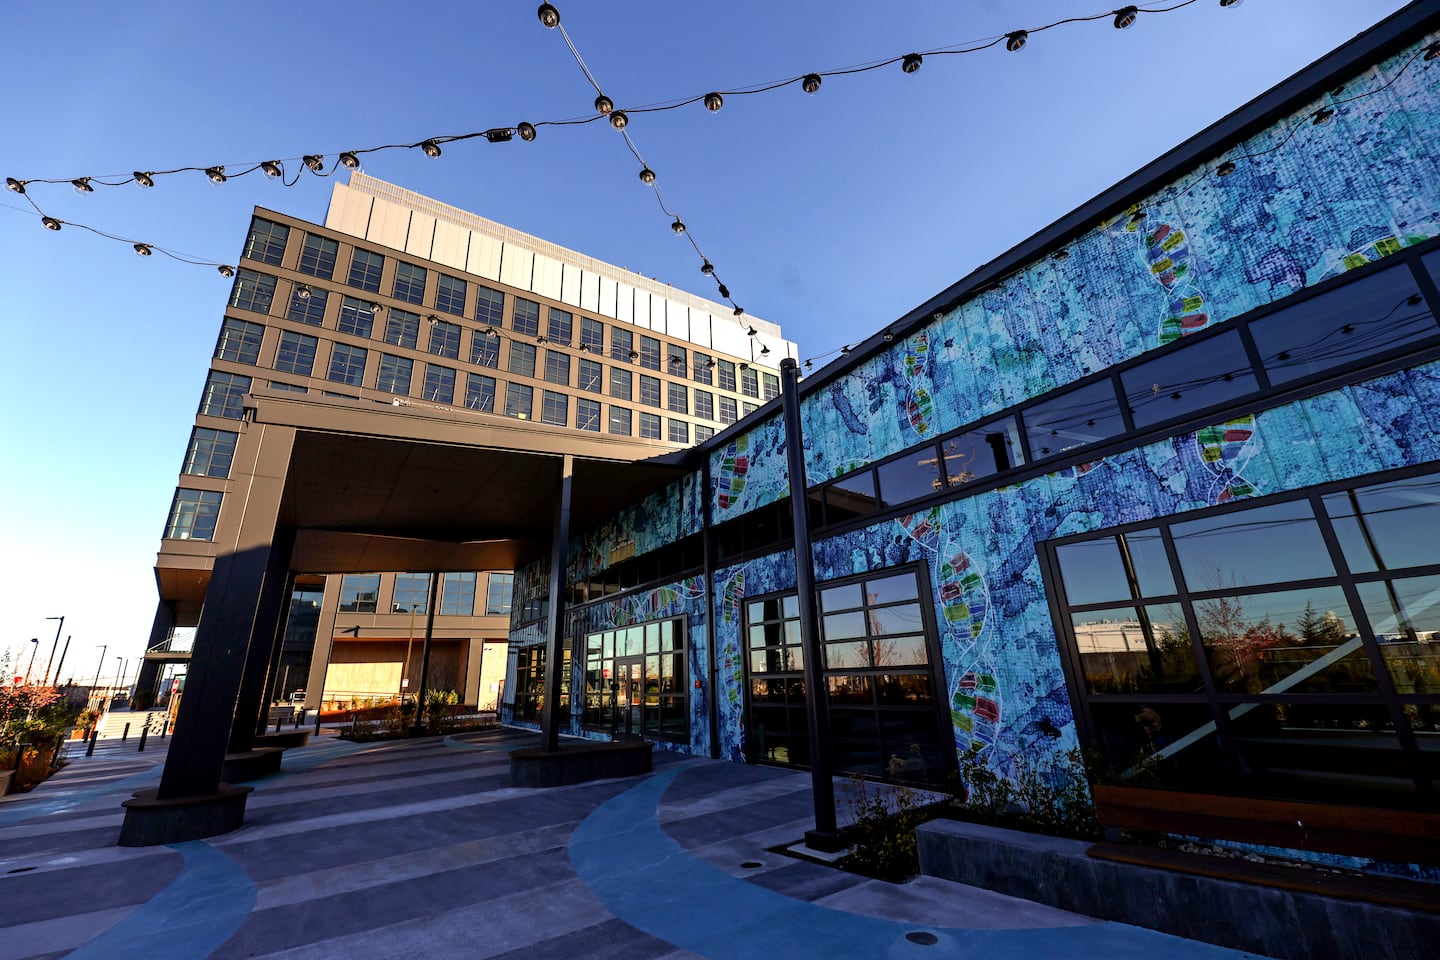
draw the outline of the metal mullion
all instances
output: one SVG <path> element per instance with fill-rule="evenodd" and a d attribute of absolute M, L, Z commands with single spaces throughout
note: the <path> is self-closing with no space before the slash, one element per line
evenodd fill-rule
<path fill-rule="evenodd" d="M 1311 493 L 1309 498 L 1324 540 L 1336 570 L 1341 573 L 1341 587 L 1351 608 L 1351 614 L 1358 629 L 1362 645 L 1371 664 L 1378 692 L 1391 716 L 1397 738 L 1411 763 L 1412 777 L 1421 796 L 1427 796 L 1432 790 L 1429 780 L 1422 772 L 1422 760 L 1417 739 L 1404 710 L 1387 664 L 1374 637 L 1374 630 L 1344 557 L 1338 538 L 1319 494 Z M 1362 523 L 1358 502 L 1354 502 L 1357 519 Z"/>
<path fill-rule="evenodd" d="M 1200 602 L 1234 596 L 1243 596 L 1260 595 L 1296 590 L 1310 590 L 1339 585 L 1342 578 L 1338 575 L 1251 585 L 1238 585 L 1233 587 L 1198 591 L 1187 595 L 1192 602 Z"/>

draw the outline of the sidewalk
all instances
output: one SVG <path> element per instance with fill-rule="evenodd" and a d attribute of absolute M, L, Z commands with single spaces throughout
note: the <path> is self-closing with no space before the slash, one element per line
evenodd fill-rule
<path fill-rule="evenodd" d="M 654 775 L 541 790 L 509 788 L 507 750 L 537 741 L 528 731 L 493 731 L 454 738 L 359 744 L 327 737 L 286 755 L 283 773 L 256 783 L 242 830 L 206 841 L 154 848 L 117 848 L 122 799 L 158 778 L 163 750 L 78 758 L 35 792 L 0 800 L 0 960 L 144 956 L 146 960 L 363 957 L 412 960 L 418 956 L 573 958 L 886 958 L 1220 958 L 1246 955 L 925 877 L 900 886 L 871 880 L 766 849 L 798 840 L 811 823 L 808 775 L 656 753 Z"/>

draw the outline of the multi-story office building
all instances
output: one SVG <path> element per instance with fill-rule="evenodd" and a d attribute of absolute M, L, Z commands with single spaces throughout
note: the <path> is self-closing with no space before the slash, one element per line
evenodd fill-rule
<path fill-rule="evenodd" d="M 394 406 L 399 412 L 477 422 L 507 417 L 574 434 L 602 435 L 663 453 L 705 440 L 778 394 L 777 363 L 795 352 L 774 324 L 557 246 L 358 173 L 335 187 L 324 226 L 257 208 L 244 244 L 165 528 L 156 568 L 161 600 L 139 689 L 155 690 L 165 662 L 185 659 L 184 630 L 198 621 L 236 481 L 231 468 L 247 395 L 307 395 L 337 406 Z M 296 575 L 283 650 L 271 673 L 269 695 L 276 700 L 359 702 L 394 697 L 417 673 L 425 636 L 432 638 L 427 687 L 455 690 L 467 704 L 493 705 L 503 678 L 513 576 L 509 570 L 445 571 L 419 570 Z M 393 427 L 404 436 L 404 416 Z"/>

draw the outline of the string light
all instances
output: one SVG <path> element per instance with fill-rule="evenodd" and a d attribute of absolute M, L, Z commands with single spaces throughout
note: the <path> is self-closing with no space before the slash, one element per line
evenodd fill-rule
<path fill-rule="evenodd" d="M 1138 15 L 1138 8 L 1134 5 L 1128 5 L 1115 11 L 1114 25 L 1116 29 L 1125 29 L 1131 26 L 1135 21 Z"/>
<path fill-rule="evenodd" d="M 613 111 L 614 107 L 613 101 L 608 96 L 601 94 L 594 100 L 594 106 L 597 113 L 601 115 L 608 115 Z"/>
<path fill-rule="evenodd" d="M 224 183 L 228 179 L 224 171 L 224 165 L 208 167 L 204 172 L 207 177 L 212 183 L 219 184 Z"/>
<path fill-rule="evenodd" d="M 6 177 L 6 185 L 9 190 L 18 194 L 26 194 L 25 183 L 12 177 Z"/>
<path fill-rule="evenodd" d="M 132 175 L 132 180 L 140 187 L 147 188 L 155 186 L 153 177 L 150 173 L 139 171 L 135 171 Z"/>
<path fill-rule="evenodd" d="M 151 245 L 141 242 L 137 242 L 132 245 L 137 255 L 146 257 L 151 256 L 153 251 Z"/>
<path fill-rule="evenodd" d="M 923 59 L 922 55 L 917 53 L 912 53 L 905 55 L 902 61 L 902 71 L 907 74 L 912 74 L 918 71 L 922 65 Z"/>
<path fill-rule="evenodd" d="M 647 167 L 643 167 L 638 175 L 640 180 L 647 185 L 655 183 L 656 178 L 656 173 Z"/>
<path fill-rule="evenodd" d="M 722 108 L 724 100 L 722 95 L 718 92 L 712 92 L 705 94 L 703 99 L 703 103 L 706 109 L 711 112 L 717 112 Z"/>
<path fill-rule="evenodd" d="M 273 179 L 282 177 L 283 173 L 280 163 L 276 161 L 262 161 L 260 167 L 266 176 Z"/>
<path fill-rule="evenodd" d="M 536 140 L 537 132 L 535 125 L 528 122 L 522 122 L 517 125 L 517 132 L 523 141 L 530 142 Z"/>
<path fill-rule="evenodd" d="M 1017 52 L 1025 46 L 1028 39 L 1029 32 L 1025 30 L 1017 30 L 1006 35 L 1006 49 L 1010 52 Z"/>
<path fill-rule="evenodd" d="M 430 139 L 420 143 L 420 148 L 428 157 L 437 158 L 441 155 L 442 151 L 438 142 L 434 139 Z"/>
<path fill-rule="evenodd" d="M 340 152 L 338 158 L 340 163 L 348 169 L 357 170 L 361 167 L 361 163 L 357 155 L 350 151 Z"/>
<path fill-rule="evenodd" d="M 93 193 L 94 189 L 90 182 L 90 177 L 81 177 L 71 181 L 73 188 L 77 194 L 86 194 Z"/>
<path fill-rule="evenodd" d="M 47 215 L 42 217 L 42 223 L 45 228 L 52 231 L 60 231 L 62 226 L 62 222 L 55 218 Z"/>
<path fill-rule="evenodd" d="M 805 75 L 801 80 L 801 86 L 805 93 L 810 94 L 814 94 L 820 87 L 822 83 L 822 78 L 820 74 L 816 73 L 811 73 Z"/>

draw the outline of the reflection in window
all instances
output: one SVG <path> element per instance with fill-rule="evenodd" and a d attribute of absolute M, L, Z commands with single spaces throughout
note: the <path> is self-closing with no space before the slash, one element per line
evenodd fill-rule
<path fill-rule="evenodd" d="M 164 537 L 170 539 L 205 541 L 213 540 L 222 498 L 221 491 L 198 490 L 179 488 L 175 493 Z"/>
<path fill-rule="evenodd" d="M 960 486 L 1024 464 L 1025 460 L 1020 444 L 1017 426 L 1013 417 L 943 440 L 941 446 L 947 485 L 951 487 Z"/>
<path fill-rule="evenodd" d="M 1220 335 L 1197 342 L 1189 342 L 1180 349 L 1122 372 L 1121 377 L 1127 399 L 1136 427 L 1140 428 L 1181 416 L 1256 392 L 1258 384 L 1237 331 L 1231 330 Z"/>
<path fill-rule="evenodd" d="M 446 572 L 442 576 L 440 603 L 438 613 L 442 615 L 470 616 L 474 613 L 476 584 L 476 572 Z"/>
<path fill-rule="evenodd" d="M 391 607 L 391 612 L 421 615 L 427 613 L 430 575 L 423 573 L 402 573 L 396 575 Z"/>
<path fill-rule="evenodd" d="M 834 482 L 825 488 L 826 519 L 829 524 L 856 517 L 868 515 L 875 511 L 877 503 L 874 474 L 867 470 Z"/>
<path fill-rule="evenodd" d="M 512 573 L 492 573 L 487 577 L 486 615 L 509 615 L 511 611 L 514 577 Z"/>
<path fill-rule="evenodd" d="M 527 385 L 512 383 L 507 383 L 504 411 L 504 415 L 524 420 L 531 419 L 533 403 L 533 388 Z"/>
<path fill-rule="evenodd" d="M 1440 476 L 1429 475 L 1404 479 L 1325 496 L 1324 502 L 1342 546 L 1347 564 L 1356 572 L 1391 570 L 1438 562 L 1436 544 L 1440 542 Z"/>
<path fill-rule="evenodd" d="M 467 377 L 465 404 L 468 409 L 490 412 L 494 412 L 496 389 L 496 380 L 492 377 L 471 373 Z"/>
<path fill-rule="evenodd" d="M 347 283 L 351 286 L 371 292 L 379 292 L 384 260 L 382 255 L 356 247 L 352 253 L 352 259 Z"/>
<path fill-rule="evenodd" d="M 876 471 L 879 480 L 881 506 L 893 506 L 930 495 L 943 487 L 938 459 L 935 447 L 926 447 L 921 450 L 883 464 Z"/>
<path fill-rule="evenodd" d="M 337 241 L 307 233 L 297 267 L 300 272 L 328 280 L 332 278 L 339 246 Z"/>
<path fill-rule="evenodd" d="M 338 608 L 339 612 L 350 612 L 375 613 L 376 609 L 380 580 L 380 574 L 366 574 L 362 575 L 345 575 L 342 579 Z"/>
<path fill-rule="evenodd" d="M 233 460 L 238 434 L 234 432 L 195 427 L 187 451 L 182 472 L 191 475 L 224 478 L 228 477 Z"/>
<path fill-rule="evenodd" d="M 1202 693 L 1203 687 L 1188 626 L 1180 609 L 1174 606 L 1141 606 L 1096 610 L 1072 614 L 1072 629 L 1088 692 L 1106 694 L 1158 692 L 1181 693 Z"/>
<path fill-rule="evenodd" d="M 1234 587 L 1329 576 L 1335 574 L 1320 530 L 1307 501 L 1298 500 L 1247 510 L 1235 515 L 1219 515 L 1173 525 L 1172 535 L 1185 579 L 1193 591 L 1222 589 Z"/>
<path fill-rule="evenodd" d="M 1103 380 L 1069 392 L 1026 409 L 1022 414 L 1026 427 L 1032 457 L 1036 459 L 1050 456 L 1120 434 L 1125 429 L 1111 381 Z"/>
<path fill-rule="evenodd" d="M 1216 687 L 1223 692 L 1259 694 L 1365 692 L 1376 689 L 1373 672 L 1340 587 L 1261 594 L 1232 595 L 1196 601 L 1193 608 Z"/>
<path fill-rule="evenodd" d="M 1440 331 L 1407 266 L 1399 266 L 1339 287 L 1331 291 L 1251 322 L 1248 327 L 1271 383 L 1284 383 L 1314 374 L 1357 364 L 1361 359 L 1436 336 Z"/>
<path fill-rule="evenodd" d="M 1440 576 L 1429 576 L 1358 584 L 1358 589 L 1366 615 L 1396 689 L 1401 694 L 1431 695 L 1440 694 Z"/>

